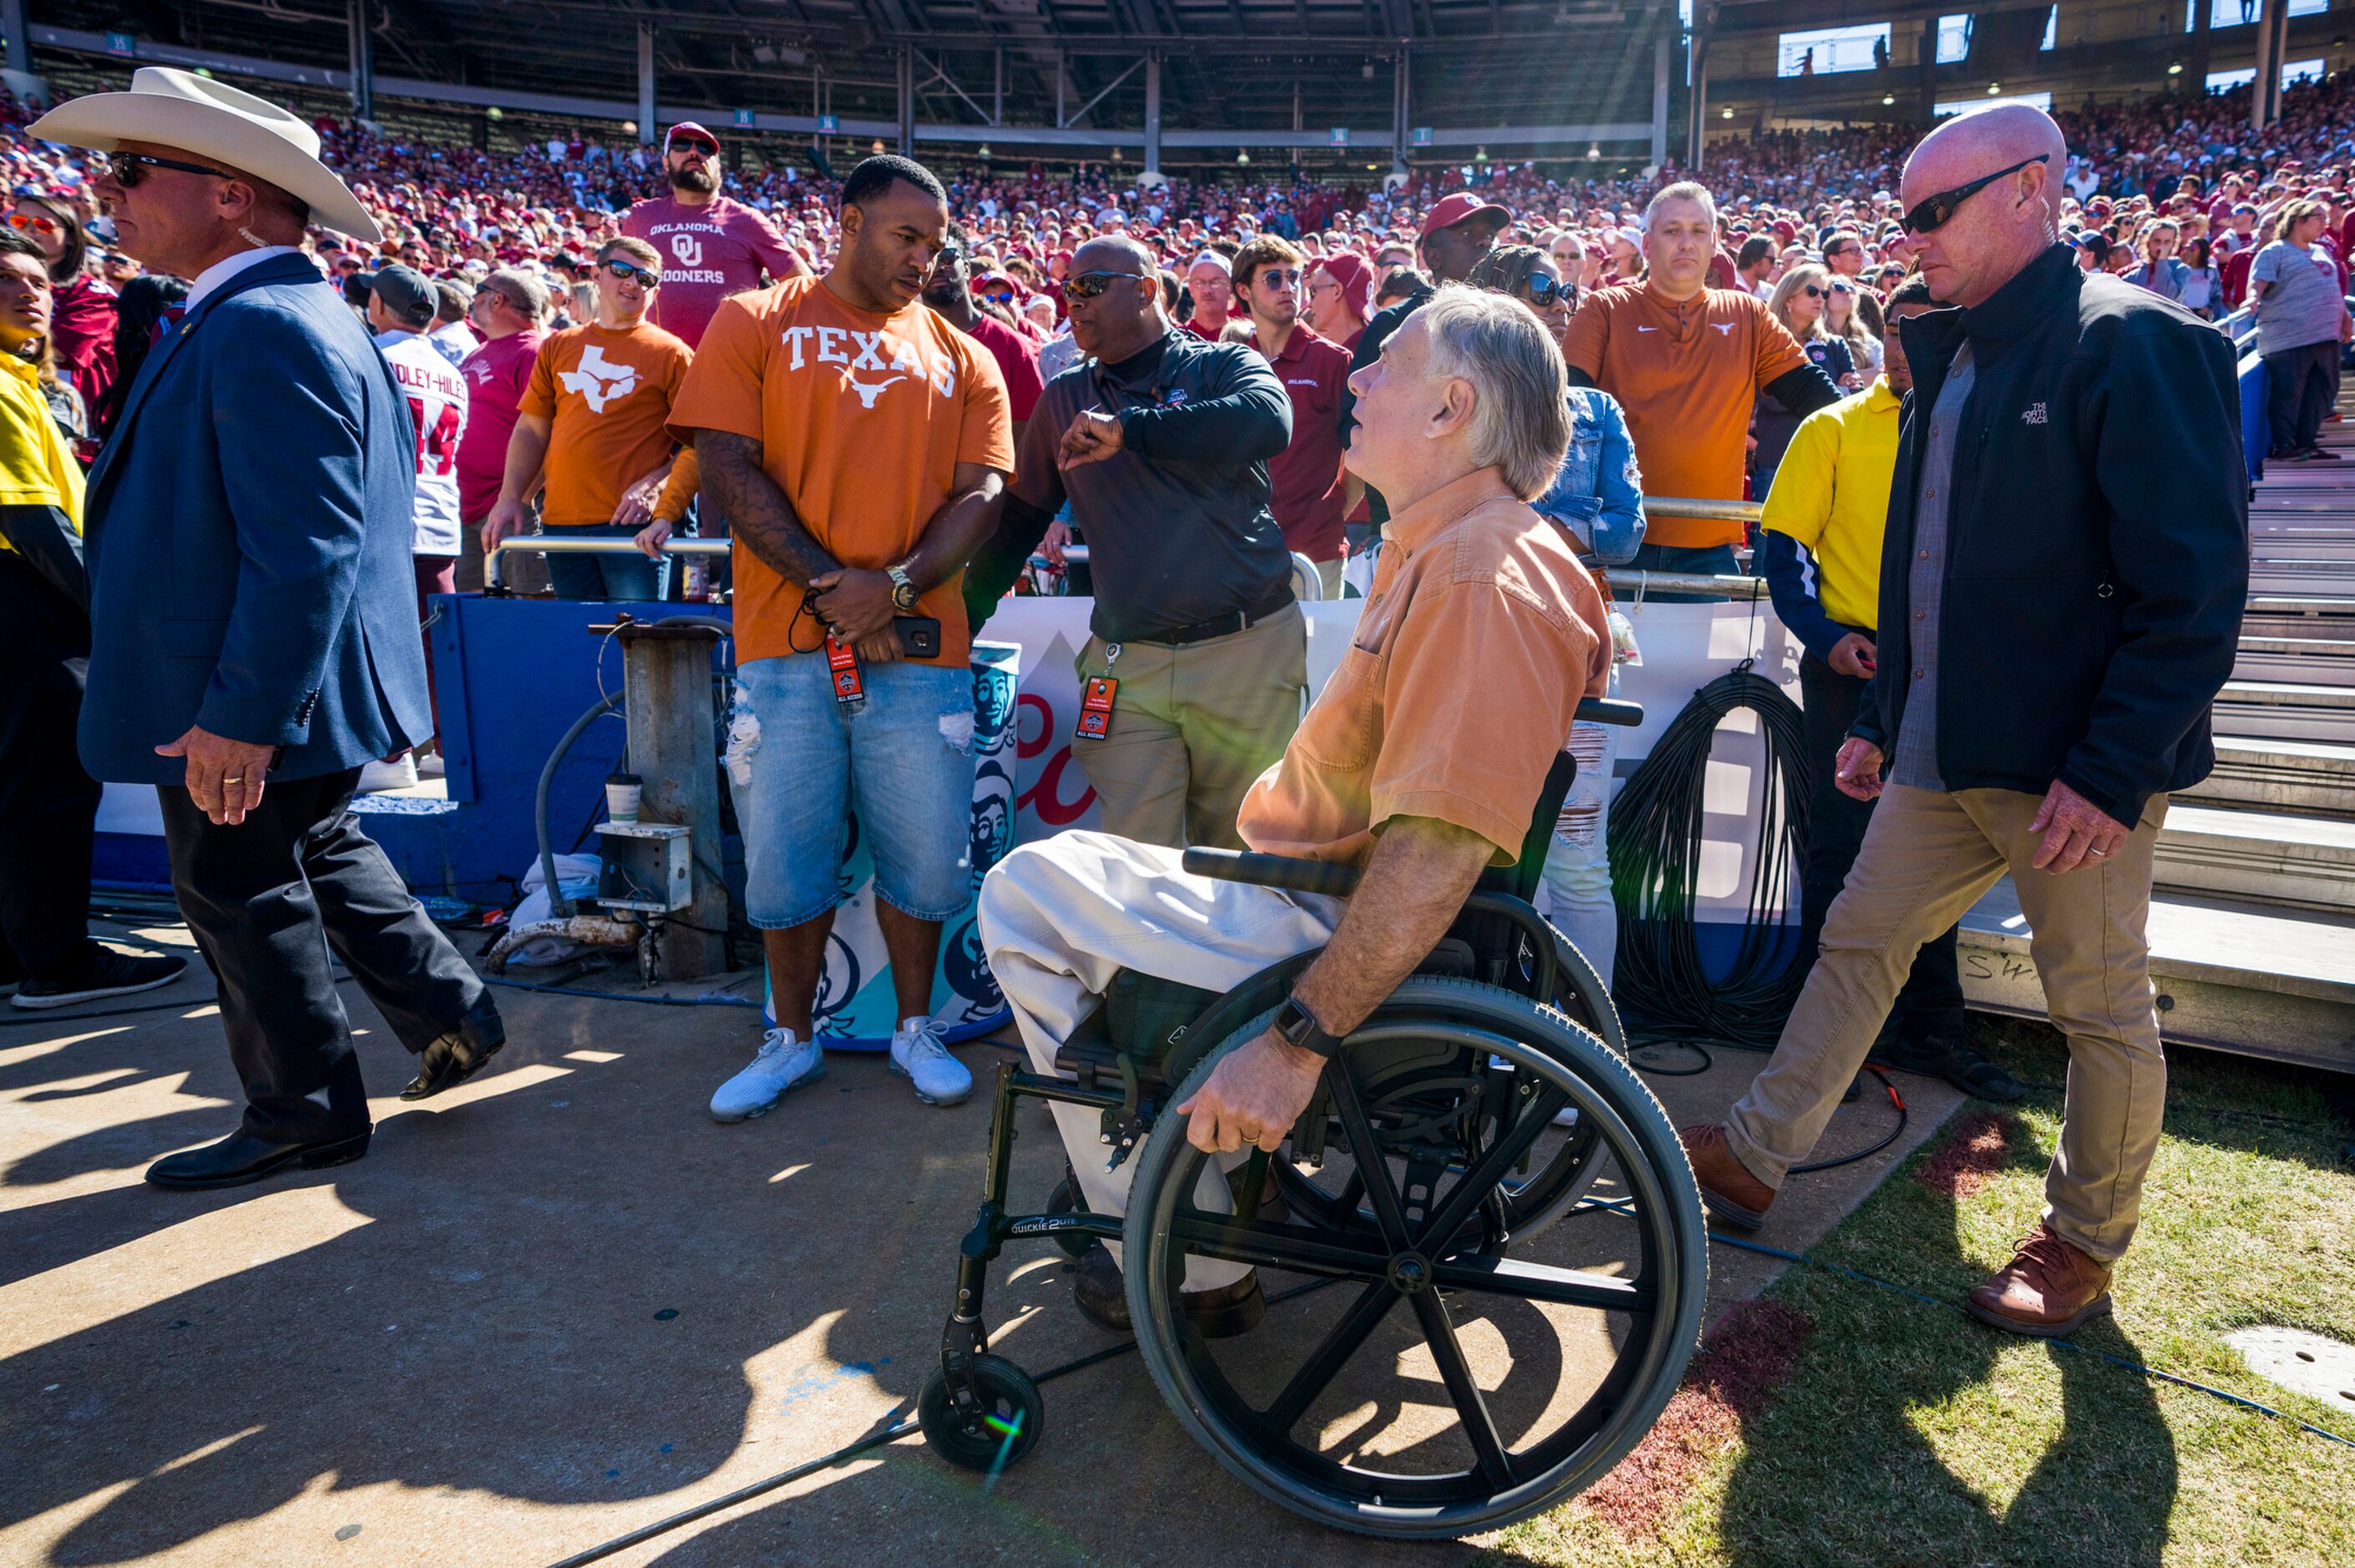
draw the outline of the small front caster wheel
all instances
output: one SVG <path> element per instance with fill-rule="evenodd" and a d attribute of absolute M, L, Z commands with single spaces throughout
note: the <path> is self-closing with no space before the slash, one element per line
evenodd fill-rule
<path fill-rule="evenodd" d="M 1043 1430 L 1043 1397 L 1032 1379 L 1011 1361 L 990 1355 L 976 1355 L 970 1363 L 979 1406 L 967 1420 L 952 1397 L 945 1371 L 936 1368 L 922 1387 L 918 1408 L 918 1423 L 928 1444 L 947 1461 L 965 1468 L 985 1472 L 1007 1467 L 1025 1458 L 1035 1446 Z"/>

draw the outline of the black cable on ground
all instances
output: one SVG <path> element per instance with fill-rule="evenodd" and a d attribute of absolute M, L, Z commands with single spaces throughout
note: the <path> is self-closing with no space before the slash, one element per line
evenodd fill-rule
<path fill-rule="evenodd" d="M 1606 837 L 1620 930 L 1614 980 L 1634 1042 L 1690 1044 L 1696 1040 L 1772 1046 L 1803 983 L 1785 952 L 1784 922 L 1772 902 L 1795 878 L 1808 829 L 1802 715 L 1796 705 L 1746 662 L 1697 691 L 1614 799 Z M 1708 763 L 1719 726 L 1742 709 L 1755 713 L 1764 752 L 1764 785 L 1754 823 L 1748 910 L 1733 961 L 1722 975 L 1711 975 L 1700 954 L 1695 917 L 1704 828 Z"/>

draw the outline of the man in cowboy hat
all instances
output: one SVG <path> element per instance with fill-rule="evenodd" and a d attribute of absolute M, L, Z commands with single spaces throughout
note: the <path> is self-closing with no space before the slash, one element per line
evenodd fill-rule
<path fill-rule="evenodd" d="M 472 1074 L 504 1041 L 485 988 L 432 923 L 347 808 L 363 763 L 401 752 L 432 733 L 410 558 L 416 438 L 399 386 L 365 331 L 298 248 L 308 222 L 378 242 L 378 226 L 316 156 L 317 134 L 297 116 L 233 89 L 175 69 L 138 70 L 128 91 L 79 98 L 37 121 L 36 135 L 108 154 L 92 188 L 113 217 L 121 248 L 152 270 L 191 280 L 184 317 L 146 357 L 89 487 L 85 512 L 94 647 L 79 736 L 84 765 L 100 779 L 156 785 L 178 904 L 218 982 L 220 1015 L 248 1104 L 240 1128 L 222 1141 L 159 1160 L 146 1178 L 161 1187 L 216 1188 L 359 1158 L 372 1129 L 349 1025 L 328 964 L 331 947 L 422 1067 L 403 1097 L 424 1097 Z"/>

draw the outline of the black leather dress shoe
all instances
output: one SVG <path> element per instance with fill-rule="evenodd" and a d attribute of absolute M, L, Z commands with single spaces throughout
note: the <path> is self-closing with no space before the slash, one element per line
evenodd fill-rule
<path fill-rule="evenodd" d="M 451 1088 L 469 1078 L 502 1048 L 505 1042 L 504 1024 L 487 991 L 454 1028 L 433 1040 L 422 1053 L 417 1076 L 400 1093 L 403 1101 L 421 1100 Z"/>
<path fill-rule="evenodd" d="M 1256 1326 L 1265 1316 L 1265 1300 L 1254 1269 L 1229 1286 L 1200 1291 L 1180 1291 L 1178 1309 L 1206 1339 L 1237 1336 Z M 1120 1334 L 1133 1332 L 1121 1268 L 1105 1249 L 1099 1245 L 1078 1260 L 1074 1287 L 1075 1301 L 1083 1313 L 1103 1327 Z"/>
<path fill-rule="evenodd" d="M 355 1161 L 366 1153 L 372 1128 L 351 1137 L 320 1143 L 282 1144 L 258 1138 L 242 1129 L 214 1144 L 165 1157 L 148 1168 L 144 1179 L 153 1185 L 177 1190 L 201 1190 L 234 1186 L 260 1181 L 284 1169 L 315 1170 Z"/>

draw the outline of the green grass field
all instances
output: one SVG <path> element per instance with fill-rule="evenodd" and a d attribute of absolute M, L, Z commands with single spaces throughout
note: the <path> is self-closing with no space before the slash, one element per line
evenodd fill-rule
<path fill-rule="evenodd" d="M 1713 1334 L 1683 1393 L 1645 1446 L 1603 1484 L 1553 1514 L 1505 1533 L 1481 1568 L 1517 1563 L 2023 1565 L 2355 1563 L 2355 1448 L 2086 1354 L 2002 1335 L 1967 1319 L 1955 1305 L 2035 1221 L 2059 1117 L 2064 1052 L 2049 1028 L 1977 1021 L 1981 1044 L 2033 1088 L 2027 1101 L 2000 1114 L 1966 1107 L 1822 1244 L 1814 1255 L 1935 1298 L 1935 1307 L 1817 1269 L 1795 1267 Z M 2082 1333 L 2081 1345 L 2228 1389 L 2355 1439 L 2355 1399 L 2330 1407 L 2269 1384 L 2250 1371 L 2222 1336 L 2255 1323 L 2304 1328 L 2355 1343 L 2355 1166 L 2328 1076 L 2186 1051 L 2172 1059 L 2169 1107 L 2136 1244 L 2115 1277 L 2115 1317 Z"/>

